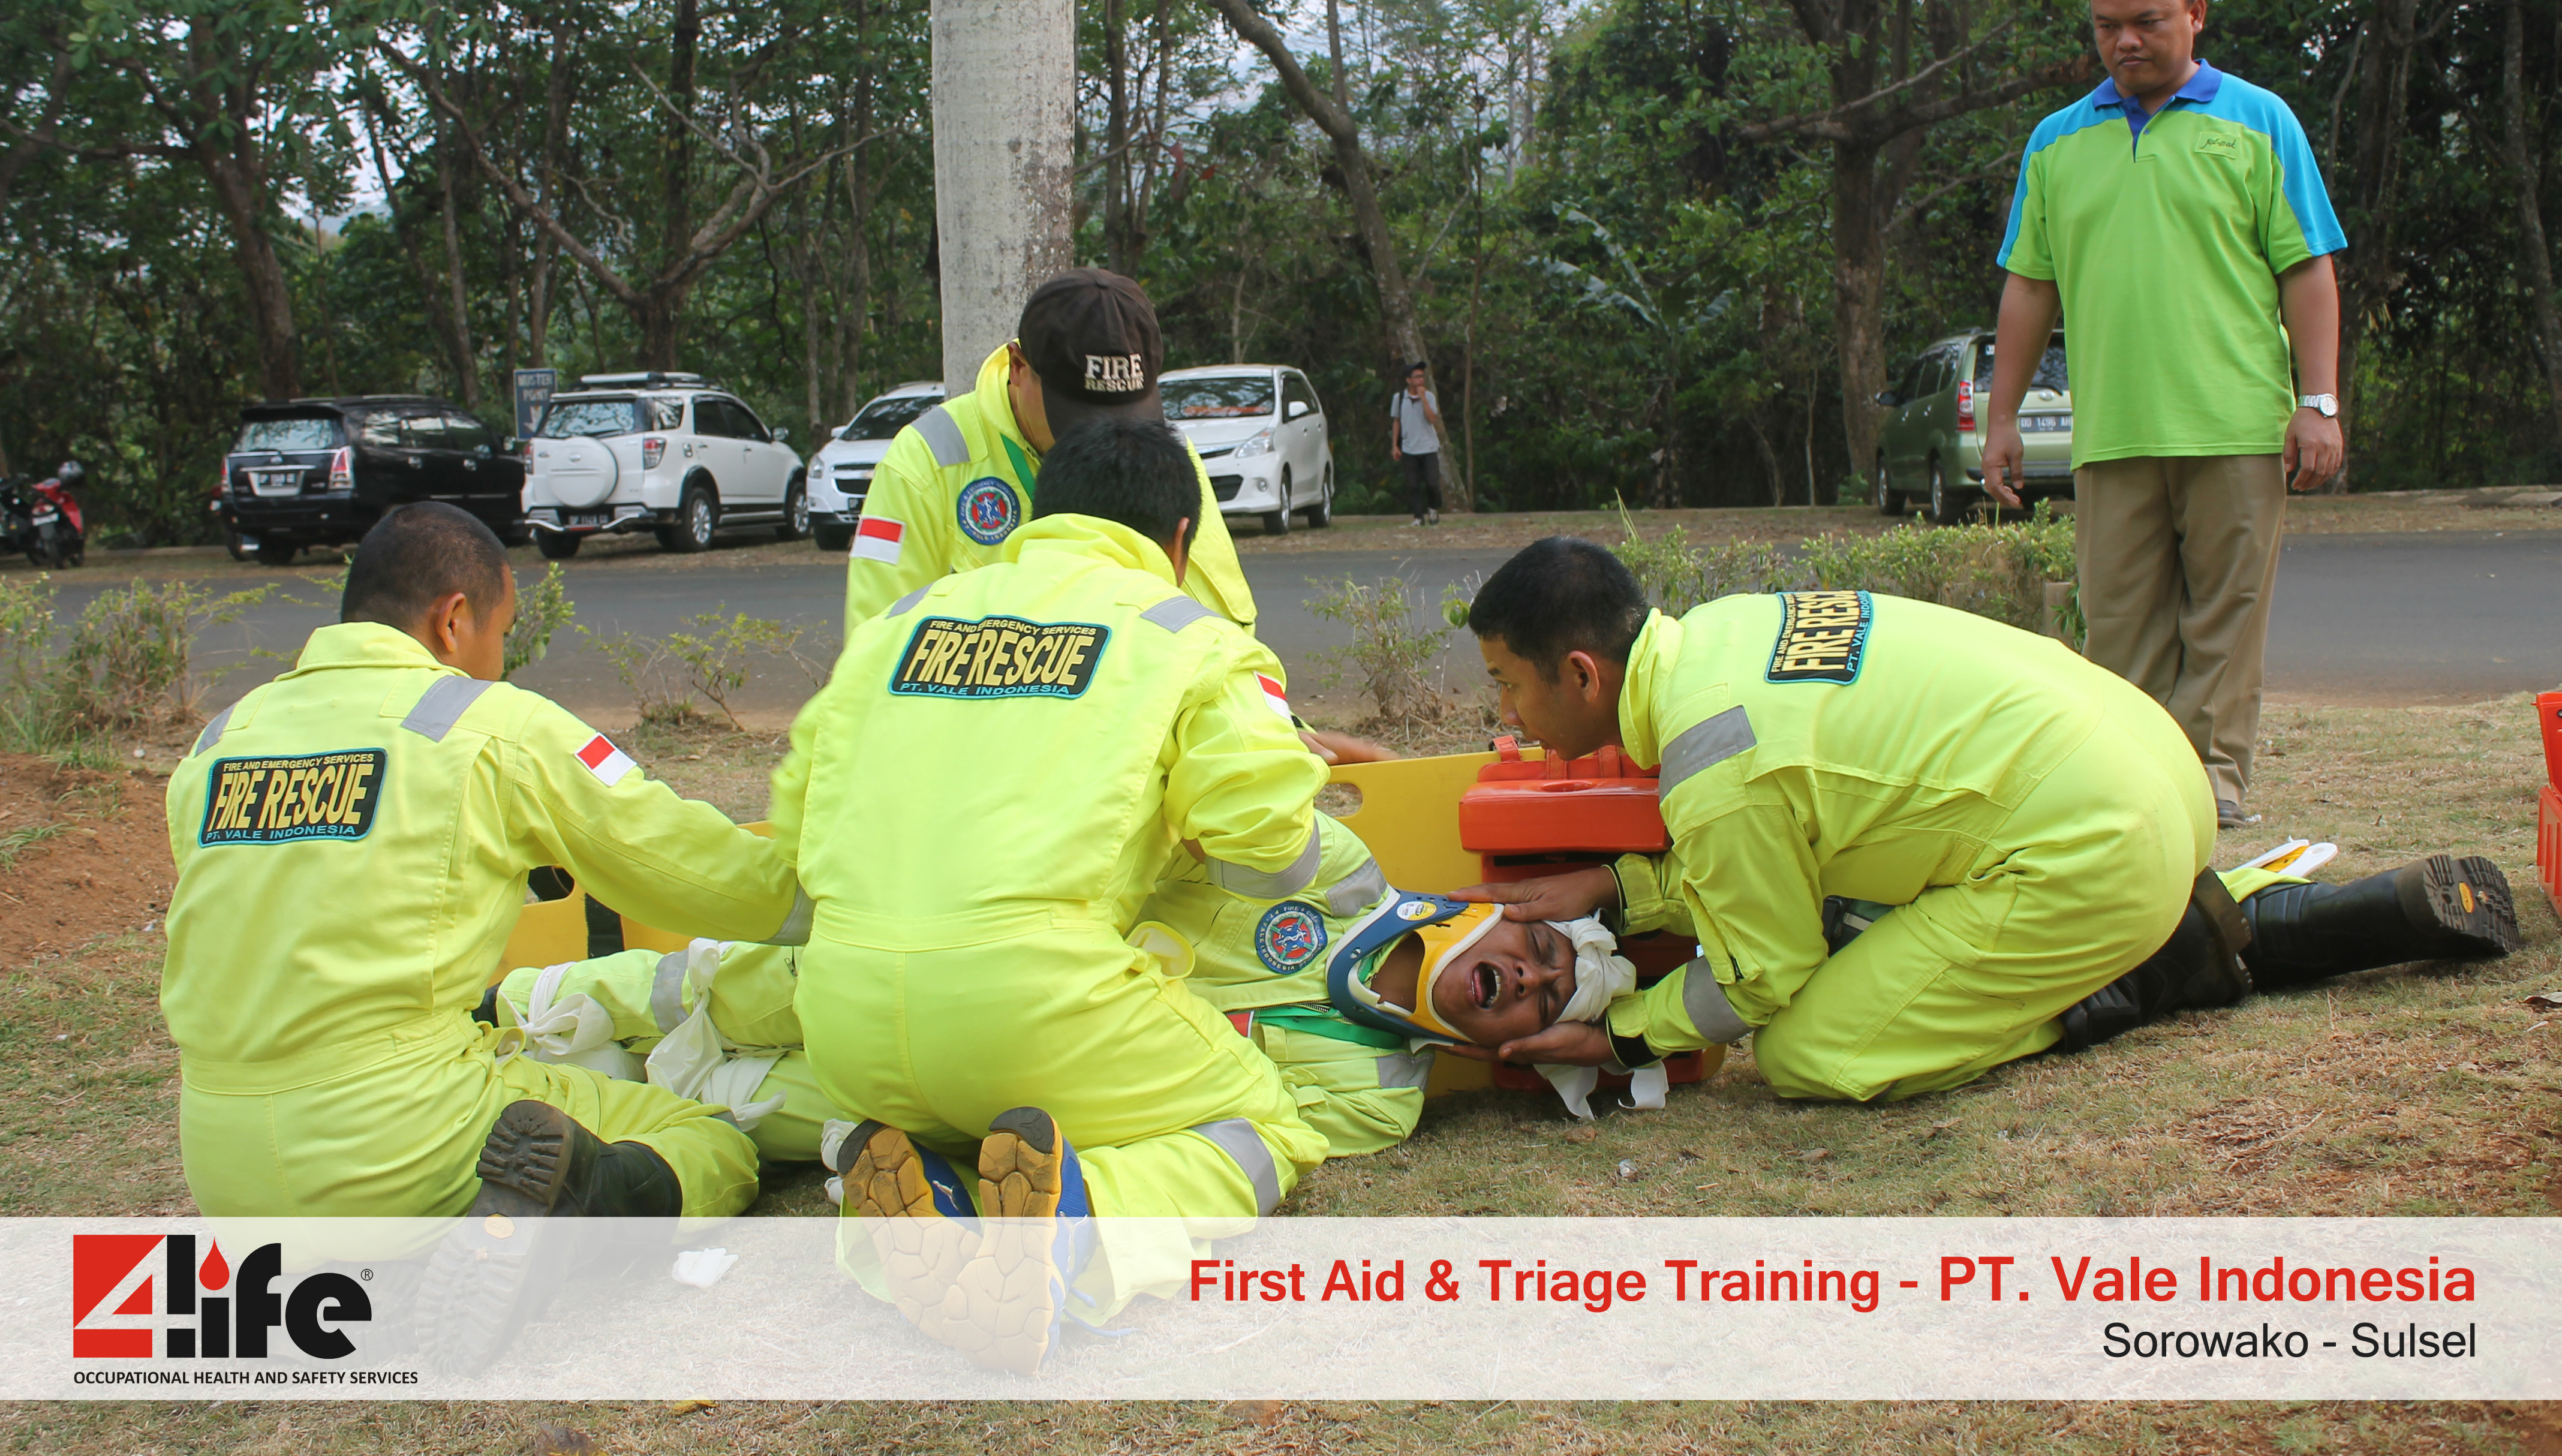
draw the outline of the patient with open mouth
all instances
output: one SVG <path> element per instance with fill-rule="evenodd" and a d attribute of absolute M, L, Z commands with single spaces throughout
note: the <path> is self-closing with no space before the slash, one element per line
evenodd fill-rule
<path fill-rule="evenodd" d="M 1576 992 L 1575 950 L 1568 933 L 1553 922 L 1509 922 L 1497 916 L 1471 917 L 1477 923 L 1437 958 L 1430 999 L 1430 1017 L 1462 1042 L 1491 1050 L 1543 1030 L 1562 1018 Z M 1426 934 L 1404 935 L 1387 951 L 1368 985 L 1385 1004 L 1416 1011 L 1418 982 L 1427 962 Z"/>

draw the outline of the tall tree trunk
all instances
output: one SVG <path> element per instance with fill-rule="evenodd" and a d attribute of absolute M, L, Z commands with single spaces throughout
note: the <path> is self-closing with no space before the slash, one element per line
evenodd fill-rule
<path fill-rule="evenodd" d="M 695 63 L 700 34 L 699 0 L 678 0 L 671 35 L 667 95 L 671 112 L 663 119 L 660 144 L 662 197 L 660 207 L 662 268 L 671 270 L 691 251 L 690 120 L 695 90 Z M 676 366 L 683 300 L 689 289 L 684 281 L 669 279 L 649 286 L 636 312 L 640 334 L 640 364 L 647 369 L 671 370 Z"/>
<path fill-rule="evenodd" d="M 1104 233 L 1108 269 L 1129 275 L 1135 268 L 1131 231 L 1130 117 L 1125 0 L 1103 0 L 1102 26 L 1107 107 L 1104 168 Z"/>
<path fill-rule="evenodd" d="M 1873 397 L 1887 386 L 1882 313 L 1886 249 L 1877 204 L 1877 147 L 1869 144 L 1845 141 L 1835 143 L 1833 185 L 1835 327 L 1842 392 L 1842 419 L 1852 471 L 1864 475 L 1878 449 L 1879 417 Z"/>
<path fill-rule="evenodd" d="M 1287 92 L 1302 111 L 1325 132 L 1334 146 L 1342 187 L 1353 212 L 1379 297 L 1383 342 L 1390 356 L 1388 373 L 1399 376 L 1407 363 L 1427 359 L 1413 294 L 1399 263 L 1395 242 L 1376 194 L 1372 164 L 1349 106 L 1318 89 L 1291 53 L 1283 36 L 1253 7 L 1252 0 L 1210 0 L 1239 36 L 1271 59 Z M 1340 94 L 1344 69 L 1338 60 L 1335 79 Z"/>
<path fill-rule="evenodd" d="M 454 176 L 455 161 L 448 146 L 439 145 L 437 164 L 441 193 L 448 297 L 458 379 L 464 410 L 476 410 L 479 402 L 476 353 L 470 330 L 468 299 L 464 279 L 458 217 L 459 204 Z"/>
<path fill-rule="evenodd" d="M 2417 0 L 2372 0 L 2363 40 L 2357 90 L 2355 147 L 2346 170 L 2349 247 L 2337 262 L 2342 313 L 2338 357 L 2339 425 L 2353 433 L 2358 400 L 2359 356 L 2370 321 L 2380 321 L 2404 278 L 2396 264 L 2402 144 L 2407 130 L 2409 81 L 2413 63 Z M 2344 489 L 2351 469 L 2344 469 L 2332 480 L 2332 490 Z"/>
<path fill-rule="evenodd" d="M 2509 0 L 2506 5 L 2502 77 L 2503 154 L 2512 182 L 2512 195 L 2518 217 L 2520 264 L 2527 282 L 2541 364 L 2545 374 L 2557 448 L 2562 448 L 2562 310 L 2557 310 L 2552 263 L 2540 209 L 2540 155 L 2525 90 L 2524 61 L 2523 0 Z"/>
<path fill-rule="evenodd" d="M 234 237 L 237 260 L 245 285 L 259 360 L 260 389 L 267 399 L 290 399 L 302 394 L 298 341 L 290 287 L 265 218 L 269 202 L 264 169 L 254 153 L 258 143 L 247 127 L 235 135 L 235 151 L 225 152 L 200 133 L 193 147 L 210 181 L 218 205 Z"/>
<path fill-rule="evenodd" d="M 966 394 L 985 355 L 1012 336 L 1031 289 L 1073 264 L 1074 8 L 1070 0 L 932 0 L 932 133 L 944 374 L 947 389 Z"/>

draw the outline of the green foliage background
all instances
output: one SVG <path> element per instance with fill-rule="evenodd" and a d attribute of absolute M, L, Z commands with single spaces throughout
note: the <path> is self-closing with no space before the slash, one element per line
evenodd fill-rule
<path fill-rule="evenodd" d="M 678 361 L 728 381 L 806 447 L 877 389 L 939 369 L 925 0 L 702 6 L 695 0 L 502 0 L 458 10 L 402 0 L 323 6 L 292 0 L 27 0 L 0 17 L 0 465 L 25 471 L 80 455 L 107 544 L 197 541 L 236 405 L 274 376 L 253 312 L 249 235 L 264 236 L 287 284 L 302 393 L 428 392 L 463 402 L 504 431 L 509 370 L 630 368 L 642 342 L 634 313 L 503 195 L 471 157 L 473 139 L 627 279 L 671 267 L 670 206 L 697 224 L 718 214 L 748 162 L 795 181 L 681 292 Z M 1829 146 L 1808 136 L 1738 140 L 1740 124 L 1823 107 L 1825 61 L 1790 9 L 1760 0 L 1366 0 L 1342 4 L 1346 98 L 1364 126 L 1465 474 L 1488 509 L 1830 501 L 1851 478 L 1834 336 Z M 1326 143 L 1207 6 L 1192 0 L 1081 0 L 1078 243 L 1084 262 L 1126 261 L 1160 303 L 1172 366 L 1258 358 L 1307 367 L 1332 412 L 1345 511 L 1379 507 L 1392 486 L 1378 421 L 1394 370 L 1379 341 L 1379 302 Z M 2333 186 L 2363 127 L 2381 126 L 2404 165 L 2393 289 L 2367 319 L 2352 461 L 2357 489 L 2512 483 L 2562 471 L 2520 269 L 2513 180 L 2498 163 L 2502 4 L 2424 6 L 2405 115 L 2360 116 L 2352 72 L 2381 0 L 2232 0 L 2214 7 L 2201 55 L 2284 95 L 2302 117 Z M 1885 325 L 1891 362 L 1947 329 L 1991 321 L 2016 147 L 2071 86 L 1940 122 L 1926 133 L 1888 244 Z M 1987 86 L 2087 43 L 2077 7 L 2038 0 L 1910 0 L 1912 25 L 1967 52 L 1965 87 Z M 1106 29 L 1127 37 L 1136 221 L 1119 241 L 1105 236 Z M 2535 164 L 2547 174 L 2561 0 L 2520 0 Z M 1332 87 L 1322 4 L 1277 5 L 1313 75 Z M 679 22 L 699 27 L 690 88 L 669 69 Z M 252 178 L 253 206 L 230 209 L 213 155 Z M 549 268 L 550 318 L 533 329 L 538 276 Z"/>

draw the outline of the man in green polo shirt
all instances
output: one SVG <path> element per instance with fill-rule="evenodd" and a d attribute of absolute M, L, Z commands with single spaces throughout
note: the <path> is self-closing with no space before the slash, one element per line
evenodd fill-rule
<path fill-rule="evenodd" d="M 2089 625 L 2087 656 L 2141 687 L 2171 713 L 2206 766 L 2222 825 L 2242 823 L 2260 705 L 2264 650 L 2287 488 L 2310 490 L 2338 471 L 2344 448 L 2334 400 L 2339 303 L 2330 255 L 2346 246 L 2300 123 L 2279 97 L 2194 58 L 2206 0 L 2091 0 L 2098 51 L 2110 76 L 2093 93 L 2042 120 L 2028 143 L 1999 260 L 2009 274 L 2001 303 L 1983 467 L 1989 491 L 2014 506 L 2022 450 L 2016 415 L 2061 308 L 2071 339 L 2080 602 Z"/>

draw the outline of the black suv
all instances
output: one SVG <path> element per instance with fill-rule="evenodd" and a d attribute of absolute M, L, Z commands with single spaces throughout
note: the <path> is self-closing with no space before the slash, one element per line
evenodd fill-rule
<path fill-rule="evenodd" d="M 227 458 L 216 508 L 226 528 L 265 565 L 288 565 L 301 548 L 354 542 L 394 505 L 425 499 L 446 500 L 483 519 L 503 540 L 520 544 L 526 532 L 521 501 L 525 464 L 490 429 L 449 402 L 422 396 L 366 396 L 257 403 L 242 408 L 242 431 Z"/>

